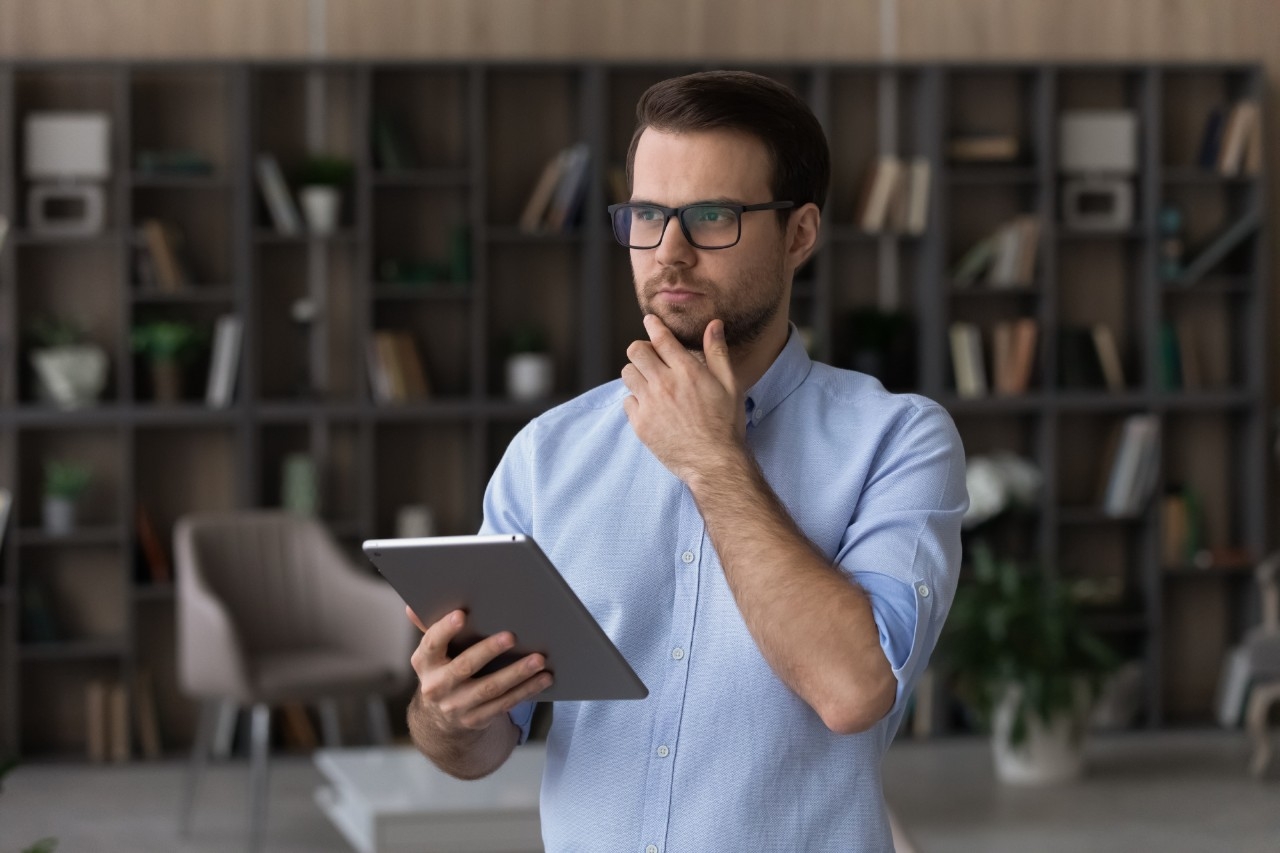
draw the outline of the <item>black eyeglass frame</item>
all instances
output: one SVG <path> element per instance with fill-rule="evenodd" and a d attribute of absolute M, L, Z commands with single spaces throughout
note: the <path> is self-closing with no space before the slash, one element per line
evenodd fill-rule
<path fill-rule="evenodd" d="M 673 208 L 655 204 L 627 202 L 610 205 L 607 208 L 610 220 L 611 230 L 617 242 L 628 249 L 645 250 L 657 248 L 661 243 L 671 218 L 675 216 L 685 238 L 693 247 L 704 250 L 715 250 L 731 248 L 737 245 L 741 238 L 741 214 L 746 212 L 790 209 L 797 205 L 792 201 L 774 201 L 748 205 L 720 202 L 699 202 Z M 683 218 L 684 212 L 701 208 L 724 208 L 734 211 L 738 218 L 738 234 L 733 242 L 722 246 L 705 246 L 694 240 Z M 653 245 L 643 246 L 625 242 L 618 236 L 616 214 L 620 209 L 637 207 L 653 209 L 663 213 L 664 219 L 657 241 Z"/>

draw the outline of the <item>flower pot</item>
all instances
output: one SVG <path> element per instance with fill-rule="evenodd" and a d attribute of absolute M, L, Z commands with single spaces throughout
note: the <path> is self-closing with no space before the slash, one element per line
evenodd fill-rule
<path fill-rule="evenodd" d="M 43 509 L 42 518 L 44 532 L 53 535 L 67 535 L 73 532 L 76 526 L 76 503 L 69 498 L 53 495 L 45 495 L 43 502 Z"/>
<path fill-rule="evenodd" d="M 992 721 L 992 744 L 996 775 L 1000 782 L 1017 785 L 1040 785 L 1064 782 L 1079 777 L 1083 770 L 1082 738 L 1084 709 L 1058 714 L 1046 724 L 1034 715 L 1029 715 L 1025 741 L 1015 746 L 1012 742 L 1015 711 L 1021 688 L 1014 686 L 1009 688 L 994 710 Z"/>
<path fill-rule="evenodd" d="M 183 397 L 184 387 L 184 380 L 182 367 L 176 360 L 156 360 L 151 362 L 151 370 L 154 398 L 156 402 L 167 403 L 179 402 Z"/>
<path fill-rule="evenodd" d="M 38 390 L 41 398 L 49 401 L 62 408 L 73 408 L 90 404 L 97 400 L 106 384 L 108 360 L 103 348 L 90 344 L 51 347 L 35 350 L 29 355 L 38 380 Z"/>
<path fill-rule="evenodd" d="M 508 357 L 506 364 L 506 388 L 508 396 L 516 400 L 527 401 L 543 398 L 551 394 L 554 386 L 554 362 L 548 353 L 519 353 Z"/>
<path fill-rule="evenodd" d="M 302 188 L 299 194 L 302 210 L 310 232 L 317 235 L 324 236 L 332 235 L 337 229 L 341 203 L 341 191 L 336 187 L 324 185 L 310 185 Z"/>

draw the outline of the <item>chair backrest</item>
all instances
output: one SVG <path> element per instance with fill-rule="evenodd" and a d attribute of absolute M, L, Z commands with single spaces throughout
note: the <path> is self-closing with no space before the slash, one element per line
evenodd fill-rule
<path fill-rule="evenodd" d="M 351 568 L 321 525 L 310 518 L 275 510 L 248 510 L 224 513 L 193 515 L 184 520 L 190 539 L 193 567 L 203 585 L 226 607 L 246 653 L 265 652 L 313 646 L 323 642 L 322 618 L 333 599 L 325 594 L 325 577 Z"/>

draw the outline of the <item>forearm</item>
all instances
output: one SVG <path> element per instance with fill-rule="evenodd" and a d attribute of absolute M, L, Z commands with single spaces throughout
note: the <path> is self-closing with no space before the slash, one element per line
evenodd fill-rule
<path fill-rule="evenodd" d="M 768 663 L 779 677 L 822 717 L 832 731 L 860 732 L 879 720 L 892 706 L 897 682 L 881 646 L 869 599 L 863 591 L 830 564 L 798 528 L 744 448 L 716 462 L 713 476 L 691 479 L 690 486 L 722 564 L 727 581 L 750 632 Z"/>
<path fill-rule="evenodd" d="M 511 754 L 519 739 L 520 730 L 504 715 L 482 730 L 460 730 L 447 732 L 433 724 L 420 695 L 416 693 L 409 705 L 407 715 L 410 737 L 415 746 L 441 770 L 460 779 L 477 779 L 488 775 L 498 769 Z"/>

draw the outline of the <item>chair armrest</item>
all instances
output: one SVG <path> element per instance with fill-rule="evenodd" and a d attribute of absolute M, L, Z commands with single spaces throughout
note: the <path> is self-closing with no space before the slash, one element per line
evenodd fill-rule
<path fill-rule="evenodd" d="M 245 703 L 251 701 L 252 689 L 241 642 L 229 612 L 204 581 L 190 528 L 180 520 L 175 530 L 178 666 L 180 681 L 185 691 L 194 696 L 233 698 Z"/>

